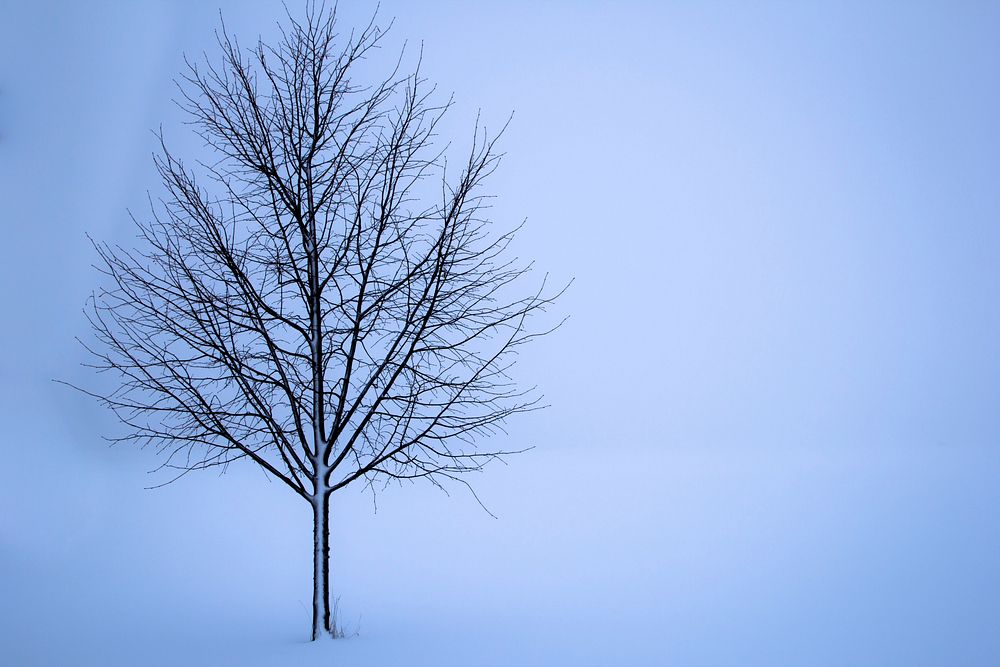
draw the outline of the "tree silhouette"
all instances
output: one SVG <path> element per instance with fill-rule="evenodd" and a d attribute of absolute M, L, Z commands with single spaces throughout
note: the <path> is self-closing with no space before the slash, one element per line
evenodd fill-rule
<path fill-rule="evenodd" d="M 335 12 L 311 6 L 300 22 L 289 16 L 274 47 L 260 42 L 245 50 L 223 28 L 218 35 L 221 64 L 188 64 L 178 100 L 215 159 L 188 167 L 162 143 L 156 164 L 166 192 L 146 221 L 135 220 L 140 236 L 136 248 L 96 244 L 105 281 L 87 312 L 97 336 L 87 345 L 95 367 L 121 377 L 113 392 L 93 392 L 128 428 L 114 440 L 155 446 L 173 480 L 191 471 L 221 467 L 248 458 L 309 503 L 314 521 L 313 639 L 335 631 L 330 609 L 329 516 L 330 495 L 354 483 L 369 485 L 423 478 L 439 486 L 462 475 L 512 451 L 477 446 L 512 415 L 539 407 L 536 390 L 519 388 L 509 374 L 518 347 L 542 333 L 526 328 L 527 319 L 553 302 L 543 280 L 529 291 L 520 288 L 528 268 L 507 255 L 514 232 L 493 233 L 482 186 L 500 161 L 495 142 L 477 123 L 470 152 L 452 177 L 443 150 L 435 147 L 436 128 L 451 103 L 435 104 L 419 66 L 402 74 L 402 55 L 389 75 L 364 82 L 360 65 L 387 34 L 374 23 L 339 38 Z"/>

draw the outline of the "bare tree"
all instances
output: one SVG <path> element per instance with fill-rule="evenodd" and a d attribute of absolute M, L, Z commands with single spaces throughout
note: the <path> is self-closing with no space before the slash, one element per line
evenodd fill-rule
<path fill-rule="evenodd" d="M 514 232 L 493 233 L 485 214 L 487 199 L 480 186 L 499 164 L 495 143 L 477 123 L 471 151 L 451 178 L 443 151 L 434 147 L 435 131 L 450 102 L 436 105 L 419 68 L 401 74 L 402 55 L 391 73 L 371 84 L 358 80 L 359 66 L 386 35 L 375 23 L 339 37 L 334 11 L 312 7 L 301 22 L 289 17 L 277 43 L 244 49 L 223 28 L 219 35 L 221 65 L 188 64 L 179 101 L 216 160 L 187 166 L 164 145 L 155 161 L 166 191 L 146 221 L 135 220 L 141 236 L 136 248 L 97 244 L 106 286 L 96 294 L 88 314 L 97 336 L 88 346 L 98 368 L 121 376 L 114 392 L 93 392 L 128 428 L 114 440 L 155 446 L 174 478 L 248 458 L 309 503 L 314 521 L 313 639 L 331 631 L 329 547 L 330 495 L 354 483 L 369 485 L 422 478 L 440 486 L 511 452 L 476 446 L 512 415 L 539 407 L 535 389 L 520 390 L 508 373 L 518 347 L 541 333 L 526 329 L 526 319 L 553 301 L 542 279 L 537 289 L 517 292 L 528 269 L 507 256 Z"/>

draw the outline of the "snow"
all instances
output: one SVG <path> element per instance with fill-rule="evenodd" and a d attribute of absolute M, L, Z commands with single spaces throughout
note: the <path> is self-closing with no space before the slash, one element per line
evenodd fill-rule
<path fill-rule="evenodd" d="M 1000 652 L 993 621 L 1000 615 L 999 584 L 1000 529 L 992 519 L 1000 456 L 984 448 L 845 448 L 835 452 L 786 447 L 761 460 L 758 448 L 665 446 L 660 452 L 538 449 L 484 474 L 476 487 L 499 519 L 492 519 L 466 494 L 445 495 L 421 485 L 390 490 L 380 497 L 376 514 L 370 499 L 358 493 L 333 497 L 333 580 L 344 624 L 356 637 L 309 643 L 311 553 L 310 506 L 248 467 L 221 476 L 200 475 L 156 491 L 143 490 L 146 456 L 112 448 L 92 457 L 52 424 L 41 429 L 47 447 L 18 450 L 5 468 L 3 533 L 0 650 L 7 664 L 26 665 L 658 665 L 988 665 Z M 53 466 L 53 492 L 38 497 L 31 479 L 13 473 L 47 461 Z M 3 400 L 25 410 L 46 400 L 30 391 Z"/>

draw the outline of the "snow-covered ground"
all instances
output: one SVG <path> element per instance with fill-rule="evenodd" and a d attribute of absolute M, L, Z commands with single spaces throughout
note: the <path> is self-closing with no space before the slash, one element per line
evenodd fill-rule
<path fill-rule="evenodd" d="M 477 489 L 499 519 L 490 518 L 462 491 L 449 497 L 421 485 L 387 491 L 374 512 L 370 499 L 356 493 L 335 501 L 334 569 L 344 625 L 358 636 L 320 645 L 308 643 L 310 525 L 307 506 L 248 468 L 222 476 L 200 475 L 156 491 L 144 491 L 146 458 L 120 450 L 94 452 L 74 442 L 74 435 L 52 425 L 14 435 L 38 443 L 4 463 L 0 653 L 10 665 L 734 665 L 991 665 L 1000 654 L 995 622 L 1000 615 L 1000 525 L 996 520 L 1000 455 L 987 449 L 955 447 L 768 451 L 742 445 L 691 448 L 665 446 L 654 454 L 619 446 L 604 452 L 541 448 L 483 474 Z M 58 388 L 3 397 L 26 411 L 55 398 Z"/>

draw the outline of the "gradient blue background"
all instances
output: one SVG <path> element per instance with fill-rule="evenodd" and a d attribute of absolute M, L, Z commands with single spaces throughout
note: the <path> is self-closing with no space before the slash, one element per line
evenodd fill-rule
<path fill-rule="evenodd" d="M 309 515 L 306 506 L 248 466 L 219 478 L 209 473 L 151 492 L 153 453 L 107 448 L 98 437 L 115 426 L 99 407 L 49 380 L 91 381 L 73 337 L 87 332 L 81 306 L 97 281 L 86 236 L 130 243 L 129 208 L 142 215 L 147 191 L 157 195 L 151 130 L 161 124 L 178 153 L 201 154 L 170 101 L 183 54 L 213 53 L 214 3 L 3 3 L 0 7 L 0 189 L 4 318 L 0 333 L 0 661 L 10 664 L 224 664 L 769 665 L 1000 665 L 1000 130 L 1000 5 L 993 3 L 382 2 L 381 17 L 397 17 L 390 45 L 425 43 L 424 72 L 457 100 L 443 133 L 464 148 L 479 107 L 492 128 L 517 111 L 504 145 L 509 157 L 493 180 L 497 221 L 529 220 L 517 248 L 558 281 L 576 280 L 560 306 L 572 319 L 523 355 L 520 376 L 543 387 L 551 409 L 519 420 L 504 442 L 538 447 L 474 481 L 497 521 L 460 490 L 449 497 L 421 486 L 387 491 L 374 514 L 370 498 L 349 493 L 334 501 L 334 580 L 348 626 L 359 625 L 360 637 L 325 648 L 308 645 Z M 273 36 L 279 3 L 225 2 L 227 27 L 245 39 Z M 341 2 L 345 27 L 366 20 L 374 5 Z"/>

